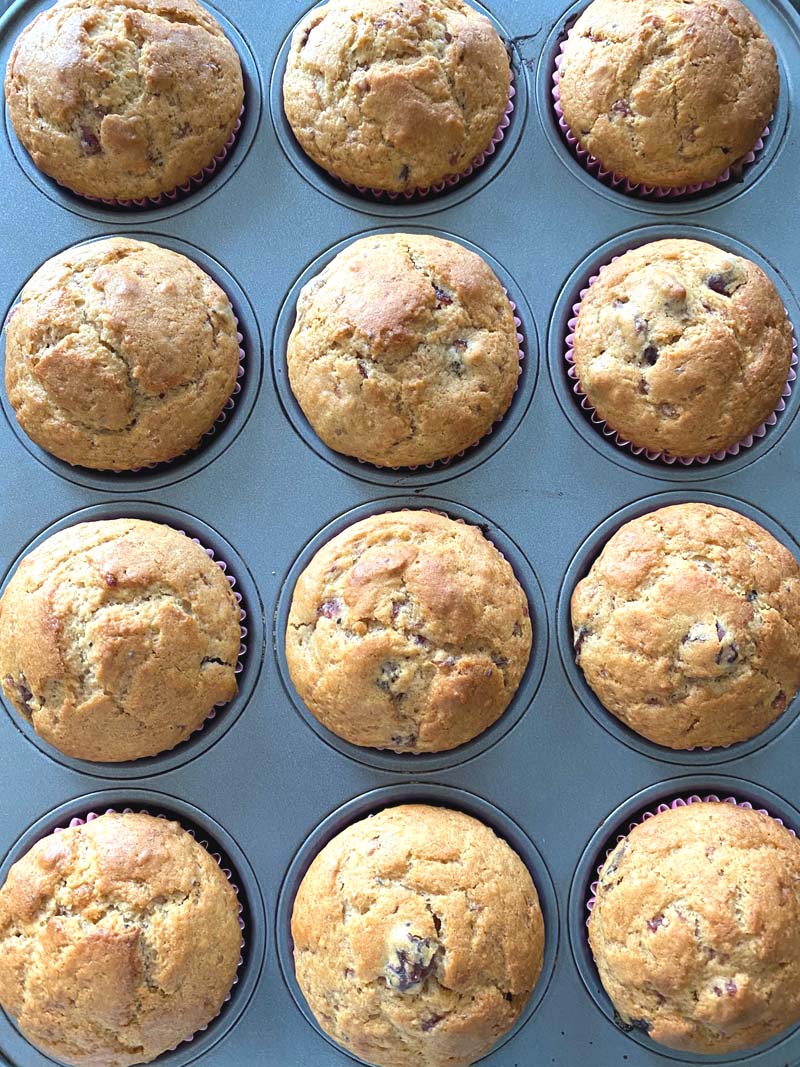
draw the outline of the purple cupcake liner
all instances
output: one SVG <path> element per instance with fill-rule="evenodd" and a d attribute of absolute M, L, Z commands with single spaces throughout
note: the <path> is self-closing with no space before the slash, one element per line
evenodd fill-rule
<path fill-rule="evenodd" d="M 577 159 L 588 172 L 608 186 L 642 198 L 673 199 L 711 189 L 734 180 L 740 180 L 743 168 L 755 162 L 764 148 L 766 139 L 770 133 L 770 126 L 766 127 L 751 150 L 728 167 L 717 179 L 675 187 L 652 186 L 635 182 L 605 167 L 602 162 L 582 147 L 578 138 L 573 134 L 564 117 L 560 95 L 561 67 L 563 63 L 563 54 L 569 34 L 560 42 L 552 75 L 553 87 L 551 91 L 559 129 Z"/>
<path fill-rule="evenodd" d="M 582 303 L 592 286 L 599 278 L 605 268 L 621 258 L 622 253 L 600 267 L 597 273 L 591 276 L 586 286 L 580 290 L 579 299 L 572 307 L 573 314 L 568 321 L 568 331 L 565 341 L 564 358 L 567 364 L 567 374 L 573 383 L 572 391 L 580 400 L 580 406 L 589 415 L 591 422 L 619 447 L 628 450 L 634 455 L 643 457 L 653 462 L 660 462 L 670 465 L 677 463 L 687 467 L 697 463 L 704 465 L 712 460 L 720 461 L 729 456 L 737 456 L 740 451 L 751 447 L 758 440 L 764 437 L 768 429 L 776 424 L 779 416 L 785 409 L 797 377 L 796 368 L 798 362 L 797 349 L 797 339 L 794 324 L 790 321 L 792 332 L 792 351 L 789 373 L 778 403 L 772 413 L 761 424 L 740 440 L 720 451 L 699 456 L 680 457 L 633 444 L 599 416 L 587 397 L 577 373 L 574 354 L 575 328 Z"/>
<path fill-rule="evenodd" d="M 499 144 L 504 140 L 506 131 L 510 124 L 512 114 L 515 109 L 514 100 L 516 93 L 513 68 L 510 69 L 509 97 L 504 114 L 492 137 L 489 146 L 477 155 L 465 170 L 457 174 L 449 175 L 440 181 L 429 187 L 419 187 L 410 191 L 396 192 L 368 187 L 349 182 L 330 172 L 326 172 L 346 187 L 352 189 L 363 195 L 371 195 L 375 200 L 409 201 L 415 198 L 423 198 L 440 193 L 459 184 L 462 180 L 469 177 L 487 161 L 496 151 Z"/>
<path fill-rule="evenodd" d="M 749 810 L 754 810 L 763 815 L 767 816 L 780 825 L 785 827 L 792 836 L 797 836 L 794 830 L 785 826 L 784 821 L 764 808 L 754 808 L 753 804 L 748 801 L 741 801 L 732 796 L 721 798 L 715 794 L 710 794 L 703 796 L 693 794 L 687 797 L 678 797 L 669 802 L 663 802 L 657 805 L 654 811 L 646 811 L 637 819 L 632 821 L 627 825 L 629 834 L 635 827 L 663 812 L 699 803 L 726 803 Z M 586 923 L 588 928 L 590 916 L 595 905 L 598 880 L 594 880 L 589 887 L 589 895 L 586 901 L 586 909 L 588 913 Z M 606 861 L 618 844 L 626 838 L 627 834 L 621 833 L 616 836 L 613 844 L 606 849 L 603 861 L 597 868 L 598 877 Z"/>
<path fill-rule="evenodd" d="M 78 192 L 65 183 L 57 180 L 57 184 L 85 200 L 111 207 L 120 207 L 128 209 L 138 209 L 164 206 L 175 201 L 192 192 L 215 174 L 220 165 L 225 161 L 236 140 L 241 127 L 244 110 L 243 104 L 230 136 L 222 148 L 202 170 L 171 190 L 160 194 L 156 197 L 125 199 L 105 198 L 89 196 Z"/>
<path fill-rule="evenodd" d="M 461 458 L 492 434 L 495 426 L 502 422 L 511 406 L 510 404 L 508 409 L 494 421 L 481 438 L 454 455 L 422 465 L 418 465 L 395 467 L 374 463 L 354 457 L 360 465 L 382 470 L 415 472 L 421 469 L 429 470 L 447 467 L 453 460 Z M 514 396 L 518 390 L 519 382 L 522 372 L 522 364 L 525 359 L 525 354 L 524 350 L 525 338 L 521 330 L 522 324 L 521 320 L 516 313 L 517 309 L 516 303 L 509 298 L 509 303 L 514 314 L 514 322 L 517 332 L 519 364 Z M 503 290 L 508 298 L 507 290 L 503 286 Z"/>
<path fill-rule="evenodd" d="M 245 925 L 239 887 L 233 879 L 232 869 L 223 866 L 222 855 L 211 850 L 211 844 L 206 840 L 197 841 L 217 863 L 236 894 L 238 905 L 238 920 L 242 936 L 237 971 L 231 987 L 223 1002 L 223 1006 L 230 1001 L 233 988 L 239 983 L 239 975 L 243 962 L 242 950 L 245 946 Z M 120 809 L 108 808 L 104 812 L 98 813 L 90 810 L 84 817 L 73 817 L 69 822 L 67 827 L 57 827 L 52 831 L 53 835 L 58 834 L 69 828 L 74 828 L 95 820 L 102 814 L 133 814 L 135 809 L 129 808 Z M 179 1041 L 166 1051 L 173 1051 L 181 1045 L 190 1043 L 196 1035 L 205 1032 L 214 1019 L 210 1019 L 207 1024 L 196 1031 L 190 1036 Z M 168 821 L 181 822 L 173 817 L 160 813 L 154 817 Z M 190 828 L 182 827 L 193 839 L 197 840 L 197 834 Z M 139 814 L 153 814 L 142 808 Z M 214 1018 L 219 1017 L 222 1010 Z"/>

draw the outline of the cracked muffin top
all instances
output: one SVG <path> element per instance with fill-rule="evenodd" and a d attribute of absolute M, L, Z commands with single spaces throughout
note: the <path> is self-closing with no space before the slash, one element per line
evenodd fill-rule
<path fill-rule="evenodd" d="M 239 655 L 240 609 L 224 573 L 197 543 L 171 527 L 135 518 L 85 522 L 54 534 L 23 558 L 0 599 L 0 683 L 7 699 L 42 738 L 72 758 L 115 762 L 137 759 L 171 749 L 201 726 L 216 704 L 229 701 L 236 693 L 235 669 Z"/>
<path fill-rule="evenodd" d="M 508 562 L 477 528 L 430 511 L 412 510 L 380 514 L 353 524 L 320 549 L 297 580 L 287 625 L 286 654 L 292 681 L 308 709 L 323 725 L 352 744 L 412 753 L 444 751 L 466 743 L 497 721 L 511 701 L 523 676 L 531 652 L 532 632 L 527 599 Z"/>
<path fill-rule="evenodd" d="M 488 827 L 462 812 L 424 805 L 401 805 L 352 824 L 326 845 L 313 861 L 296 895 L 292 920 L 296 979 L 321 1028 L 353 1054 L 379 1067 L 465 1067 L 486 1054 L 495 1042 L 513 1026 L 528 1000 L 542 969 L 545 933 L 536 887 L 520 857 Z"/>
<path fill-rule="evenodd" d="M 599 416 L 631 444 L 674 457 L 696 457 L 727 449 L 759 427 L 776 408 L 789 375 L 793 343 L 792 328 L 781 299 L 769 277 L 754 263 L 701 241 L 666 240 L 643 245 L 604 267 L 582 301 L 574 332 L 575 368 L 588 400 Z"/>
<path fill-rule="evenodd" d="M 800 687 L 800 567 L 790 551 L 757 523 L 734 511 L 702 502 L 665 507 L 630 521 L 614 534 L 573 594 L 571 604 L 576 661 L 603 706 L 641 736 L 673 749 L 734 744 L 759 734 L 785 710 Z"/>
<path fill-rule="evenodd" d="M 39 169 L 77 193 L 88 197 L 125 200 L 156 197 L 181 186 L 204 169 L 221 151 L 232 134 L 243 104 L 243 79 L 238 55 L 216 20 L 194 0 L 60 0 L 26 26 L 16 42 L 7 67 L 4 91 L 15 132 Z"/>
<path fill-rule="evenodd" d="M 333 450 L 377 465 L 395 467 L 427 464 L 453 457 L 482 438 L 510 406 L 520 374 L 519 343 L 513 310 L 501 282 L 482 258 L 457 243 L 430 236 L 397 233 L 376 235 L 358 240 L 340 252 L 326 268 L 302 288 L 287 354 L 290 384 L 300 406 L 319 437 Z"/>
<path fill-rule="evenodd" d="M 462 173 L 489 146 L 507 108 L 510 90 L 510 65 L 505 46 L 490 22 L 461 0 L 333 0 L 308 12 L 293 34 L 283 87 L 285 113 L 299 143 L 312 160 L 334 176 L 359 186 L 400 193 L 430 188 L 449 176 Z"/>
<path fill-rule="evenodd" d="M 23 430 L 36 444 L 64 461 L 96 469 L 131 470 L 176 458 L 196 445 L 214 423 L 235 387 L 240 359 L 236 320 L 228 297 L 210 277 L 188 258 L 168 249 L 128 238 L 109 238 L 74 247 L 46 262 L 29 280 L 8 319 L 6 331 L 6 386 L 10 403 Z"/>
<path fill-rule="evenodd" d="M 751 13 L 737 0 L 594 0 L 579 18 L 564 44 L 559 95 L 566 123 L 581 145 L 607 169 L 636 183 L 673 188 L 715 180 L 749 153 L 772 118 L 779 94 L 779 75 L 774 48 Z"/>
<path fill-rule="evenodd" d="M 213 857 L 178 824 L 143 813 L 110 813 L 40 840 L 12 867 L 0 892 L 0 1004 L 12 1015 L 27 1039 L 45 1054 L 74 1067 L 118 1067 L 149 1062 L 204 1027 L 218 1014 L 236 976 L 241 944 L 237 895 Z"/>
<path fill-rule="evenodd" d="M 758 1045 L 800 1020 L 800 844 L 786 828 L 766 815 L 727 803 L 703 802 L 664 811 L 636 826 L 613 850 L 602 867 L 589 926 L 589 940 L 603 986 L 623 1020 L 667 1047 L 703 1054 L 724 1054 Z"/>

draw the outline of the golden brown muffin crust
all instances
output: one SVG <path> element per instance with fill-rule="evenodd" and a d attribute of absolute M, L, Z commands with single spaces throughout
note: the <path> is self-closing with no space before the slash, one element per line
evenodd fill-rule
<path fill-rule="evenodd" d="M 0 894 L 0 1004 L 12 1015 L 27 1038 L 43 1052 L 75 1067 L 121 1067 L 150 1061 L 209 1023 L 218 1013 L 232 985 L 238 965 L 241 941 L 236 894 L 216 861 L 179 824 L 145 814 L 112 814 L 43 838 L 12 867 Z"/>
<path fill-rule="evenodd" d="M 416 234 L 381 234 L 355 241 L 302 289 L 287 354 L 290 384 L 313 429 L 331 449 L 383 466 L 414 466 L 450 458 L 478 441 L 509 408 L 519 378 L 519 344 L 513 311 L 500 281 L 482 258 L 455 242 Z"/>
<path fill-rule="evenodd" d="M 752 149 L 772 117 L 778 99 L 779 75 L 774 48 L 751 13 L 737 0 L 594 0 L 580 17 L 565 42 L 560 84 L 561 104 L 566 122 L 583 147 L 607 168 L 637 183 L 674 188 L 717 179 Z"/>
<path fill-rule="evenodd" d="M 83 196 L 111 199 L 154 198 L 187 182 L 218 155 L 232 134 L 243 104 L 243 79 L 238 55 L 216 20 L 196 0 L 61 0 L 32 21 L 17 39 L 6 70 L 5 93 L 15 131 L 38 168 Z"/>
<path fill-rule="evenodd" d="M 341 832 L 315 858 L 298 889 L 291 921 L 297 982 L 322 1029 L 356 1055 L 380 1067 L 462 1067 L 481 1057 L 513 1026 L 529 998 L 542 970 L 545 933 L 537 892 L 527 868 L 509 846 L 478 820 L 454 810 L 424 805 L 400 805 L 360 821 Z"/>
<path fill-rule="evenodd" d="M 518 688 L 529 659 L 533 634 L 526 598 L 509 564 L 477 528 L 429 511 L 411 510 L 385 513 L 358 522 L 336 536 L 317 553 L 296 582 L 286 633 L 286 653 L 290 674 L 300 696 L 313 715 L 329 729 L 354 744 L 410 752 L 444 751 L 472 740 L 500 717 Z"/>
<path fill-rule="evenodd" d="M 217 702 L 229 701 L 236 693 L 235 669 L 240 643 L 240 609 L 223 572 L 198 544 L 171 527 L 134 518 L 85 522 L 53 535 L 23 559 L 0 600 L 0 680 L 5 696 L 45 740 L 71 757 L 114 762 L 150 756 L 173 747 L 201 726 Z"/>
<path fill-rule="evenodd" d="M 731 744 L 753 737 L 777 719 L 795 696 L 800 683 L 800 567 L 791 552 L 755 522 L 734 511 L 703 503 L 689 503 L 663 508 L 626 523 L 611 539 L 572 595 L 572 618 L 577 663 L 603 706 L 642 736 L 673 749 Z"/>
<path fill-rule="evenodd" d="M 490 22 L 461 0 L 405 0 L 401 5 L 389 0 L 334 0 L 309 12 L 294 32 L 283 88 L 285 114 L 303 150 L 325 170 L 353 184 L 397 192 L 426 188 L 466 169 L 489 145 L 506 109 L 510 90 L 510 66 L 505 46 Z"/>
<path fill-rule="evenodd" d="M 6 384 L 9 400 L 23 429 L 38 445 L 67 462 L 97 469 L 129 470 L 169 460 L 194 447 L 213 424 L 235 387 L 240 360 L 236 320 L 228 297 L 207 274 L 185 256 L 146 242 L 125 238 L 110 238 L 72 248 L 46 262 L 27 283 L 9 319 L 6 334 Z"/>
<path fill-rule="evenodd" d="M 703 802 L 665 811 L 636 826 L 605 860 L 589 925 L 589 939 L 604 988 L 624 1021 L 646 1031 L 655 1042 L 694 1053 L 723 1054 L 761 1044 L 800 1020 L 800 844 L 787 829 L 766 815 L 727 803 Z"/>
<path fill-rule="evenodd" d="M 792 328 L 782 302 L 772 282 L 757 264 L 703 242 L 679 239 L 654 242 L 628 252 L 602 270 L 582 302 L 575 329 L 574 350 L 576 371 L 588 400 L 602 419 L 635 445 L 672 456 L 691 457 L 719 452 L 748 436 L 775 410 L 787 380 L 792 359 Z"/>

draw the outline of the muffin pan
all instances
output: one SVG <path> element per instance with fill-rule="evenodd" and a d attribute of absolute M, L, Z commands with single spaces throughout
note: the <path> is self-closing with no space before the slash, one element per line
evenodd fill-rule
<path fill-rule="evenodd" d="M 800 1063 L 800 1029 L 756 1050 L 727 1057 L 686 1057 L 619 1026 L 599 983 L 585 940 L 585 898 L 605 849 L 636 815 L 661 801 L 697 793 L 750 801 L 800 830 L 798 699 L 760 738 L 728 749 L 676 755 L 630 734 L 598 705 L 571 661 L 569 593 L 612 531 L 627 518 L 669 503 L 707 498 L 755 517 L 798 555 L 800 447 L 797 386 L 774 427 L 739 456 L 684 469 L 635 457 L 602 435 L 572 393 L 563 357 L 566 320 L 578 292 L 596 266 L 632 245 L 667 236 L 695 237 L 753 255 L 776 282 L 797 329 L 800 249 L 793 233 L 800 141 L 794 128 L 800 60 L 800 16 L 783 0 L 751 0 L 750 6 L 776 46 L 783 80 L 781 101 L 764 151 L 742 181 L 673 201 L 651 201 L 608 188 L 583 170 L 559 135 L 550 94 L 553 59 L 566 23 L 584 6 L 491 0 L 488 11 L 510 44 L 515 69 L 515 107 L 505 138 L 485 164 L 457 186 L 423 199 L 375 202 L 324 177 L 299 151 L 281 113 L 280 87 L 287 37 L 309 4 L 220 0 L 213 8 L 243 58 L 247 101 L 238 140 L 215 176 L 188 196 L 159 207 L 121 210 L 79 199 L 34 170 L 6 121 L 0 164 L 6 207 L 1 219 L 0 315 L 5 316 L 27 278 L 48 258 L 74 243 L 125 233 L 172 247 L 196 259 L 230 294 L 247 352 L 241 393 L 226 423 L 191 456 L 153 470 L 118 476 L 72 468 L 48 458 L 22 437 L 5 402 L 0 422 L 2 509 L 0 573 L 6 577 L 21 554 L 52 529 L 89 518 L 129 515 L 160 520 L 190 532 L 228 563 L 247 611 L 248 640 L 238 696 L 198 733 L 170 753 L 121 767 L 68 760 L 34 737 L 9 707 L 0 717 L 0 879 L 26 846 L 70 817 L 112 806 L 164 812 L 193 827 L 230 861 L 247 906 L 246 960 L 230 1001 L 206 1032 L 157 1061 L 166 1065 L 313 1067 L 353 1063 L 313 1025 L 293 983 L 288 922 L 294 890 L 314 852 L 344 825 L 381 806 L 413 800 L 454 805 L 484 820 L 521 852 L 537 884 L 547 925 L 546 970 L 517 1028 L 484 1062 L 492 1067 L 523 1065 L 729 1063 L 776 1067 Z M 479 524 L 513 565 L 532 602 L 534 654 L 519 693 L 497 725 L 461 750 L 417 759 L 346 746 L 302 711 L 286 674 L 281 645 L 293 580 L 315 546 L 358 517 L 397 506 L 430 507 Z M 358 235 L 389 228 L 446 234 L 486 254 L 518 307 L 526 349 L 520 385 L 509 413 L 481 445 L 443 467 L 382 472 L 326 452 L 293 408 L 285 380 L 285 348 L 298 286 Z M 42 1067 L 53 1062 L 32 1049 L 0 1013 L 0 1065 Z M 17 0 L 0 22 L 0 61 L 4 65 L 18 31 L 51 0 Z"/>

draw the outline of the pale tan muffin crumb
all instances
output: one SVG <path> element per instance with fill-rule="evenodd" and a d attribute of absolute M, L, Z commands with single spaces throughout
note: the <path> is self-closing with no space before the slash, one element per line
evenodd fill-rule
<path fill-rule="evenodd" d="M 239 605 L 221 568 L 188 536 L 168 526 L 135 518 L 85 522 L 52 535 L 22 560 L 0 599 L 0 683 L 6 698 L 41 737 L 67 755 L 85 760 L 118 762 L 150 756 L 174 747 L 201 726 L 217 703 L 230 701 L 237 689 L 235 673 L 241 634 Z"/>
<path fill-rule="evenodd" d="M 531 651 L 532 629 L 526 597 L 510 565 L 476 527 L 424 509 L 383 513 L 353 524 L 320 549 L 300 576 L 295 587 L 286 630 L 286 654 L 291 678 L 302 701 L 322 724 L 350 743 L 402 752 L 446 751 L 471 740 L 497 721 L 511 701 L 523 677 Z"/>
<path fill-rule="evenodd" d="M 675 749 L 728 745 L 756 736 L 785 712 L 800 686 L 800 566 L 790 551 L 758 523 L 734 511 L 706 503 L 686 503 L 659 509 L 626 523 L 611 538 L 571 597 L 576 660 L 602 705 L 632 729 L 653 742 Z"/>
<path fill-rule="evenodd" d="M 529 872 L 515 852 L 488 827 L 462 812 L 424 805 L 401 805 L 378 813 L 343 830 L 316 856 L 297 891 L 292 918 L 295 971 L 301 990 L 322 1029 L 352 1053 L 379 1067 L 466 1067 L 485 1054 L 516 1022 L 541 974 L 546 933 L 537 893 Z"/>
<path fill-rule="evenodd" d="M 178 824 L 146 814 L 107 814 L 39 840 L 11 869 L 0 893 L 0 1002 L 39 1051 L 73 1067 L 120 1067 L 149 1062 L 207 1025 L 218 1014 L 235 979 L 242 939 L 235 891 L 213 857 Z"/>
<path fill-rule="evenodd" d="M 647 1033 L 655 1042 L 687 1052 L 719 1055 L 750 1048 L 772 1038 L 800 1020 L 800 844 L 788 830 L 767 815 L 728 803 L 701 802 L 665 811 L 637 825 L 613 850 L 603 865 L 589 924 L 589 940 L 603 985 L 623 1021 Z"/>

